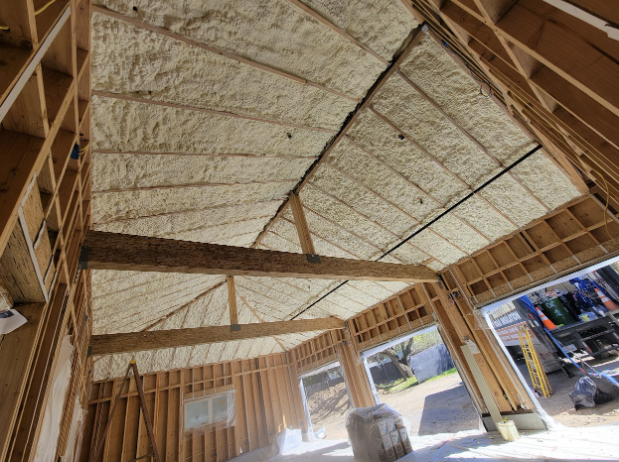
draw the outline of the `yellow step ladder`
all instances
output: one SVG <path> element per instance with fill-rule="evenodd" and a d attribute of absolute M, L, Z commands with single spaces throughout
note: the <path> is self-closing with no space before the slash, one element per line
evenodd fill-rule
<path fill-rule="evenodd" d="M 544 370 L 536 350 L 531 339 L 530 332 L 528 326 L 520 326 L 519 339 L 523 355 L 530 375 L 533 388 L 541 392 L 544 397 L 548 398 L 553 392 L 546 374 Z"/>

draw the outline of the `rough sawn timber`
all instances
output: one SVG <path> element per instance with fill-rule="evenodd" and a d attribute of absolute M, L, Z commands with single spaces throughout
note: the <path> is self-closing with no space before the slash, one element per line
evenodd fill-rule
<path fill-rule="evenodd" d="M 240 325 L 240 331 L 231 331 L 229 326 L 209 326 L 205 327 L 155 331 L 148 331 L 112 334 L 96 335 L 92 336 L 90 345 L 92 355 L 101 355 L 189 346 L 204 344 L 257 338 L 301 332 L 340 329 L 344 327 L 344 321 L 334 317 L 289 321 L 282 321 L 246 324 Z"/>
<path fill-rule="evenodd" d="M 350 280 L 372 280 L 418 282 L 435 282 L 439 279 L 434 271 L 424 266 L 395 264 L 326 257 L 320 257 L 320 263 L 310 263 L 305 255 L 291 253 L 193 242 L 92 231 L 85 238 L 84 246 L 88 255 L 88 269 L 166 272 L 205 274 L 224 274 L 234 276 L 258 276 Z"/>

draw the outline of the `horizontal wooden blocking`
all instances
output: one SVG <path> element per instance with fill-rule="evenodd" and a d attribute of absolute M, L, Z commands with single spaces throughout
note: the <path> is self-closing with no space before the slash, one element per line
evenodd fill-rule
<path fill-rule="evenodd" d="M 336 258 L 321 257 L 320 263 L 310 263 L 305 255 L 290 253 L 156 238 L 90 231 L 84 242 L 84 256 L 88 255 L 87 268 L 96 269 L 209 274 L 225 274 L 235 276 L 261 276 L 346 280 L 387 280 L 413 282 L 434 282 L 438 280 L 436 273 L 425 266 L 384 263 Z"/>
<path fill-rule="evenodd" d="M 240 330 L 231 331 L 229 326 L 213 326 L 194 328 L 154 331 L 147 331 L 115 334 L 95 335 L 91 337 L 91 355 L 100 355 L 189 346 L 204 344 L 273 336 L 301 332 L 340 329 L 344 327 L 344 322 L 336 317 L 326 318 L 245 324 L 240 325 Z"/>

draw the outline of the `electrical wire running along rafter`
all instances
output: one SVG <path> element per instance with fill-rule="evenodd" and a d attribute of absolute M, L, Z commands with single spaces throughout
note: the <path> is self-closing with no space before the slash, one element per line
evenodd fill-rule
<path fill-rule="evenodd" d="M 478 187 L 456 203 L 444 211 L 432 220 L 424 225 L 409 236 L 374 260 L 379 261 L 393 252 L 448 214 L 495 181 L 507 173 L 530 157 L 544 147 L 540 143 L 538 145 Z M 345 280 L 295 315 L 291 319 L 292 321 L 317 304 L 331 294 L 349 282 L 349 280 Z"/>

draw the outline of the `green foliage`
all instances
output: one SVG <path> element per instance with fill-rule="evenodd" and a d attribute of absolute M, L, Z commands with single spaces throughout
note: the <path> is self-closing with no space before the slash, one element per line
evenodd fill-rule
<path fill-rule="evenodd" d="M 401 383 L 389 389 L 389 393 L 397 393 L 409 388 L 418 384 L 417 379 L 414 377 L 410 377 L 405 380 Z"/>
<path fill-rule="evenodd" d="M 434 380 L 439 379 L 443 377 L 457 373 L 457 369 L 455 367 L 446 371 L 441 374 L 426 380 L 426 382 L 429 382 Z"/>

